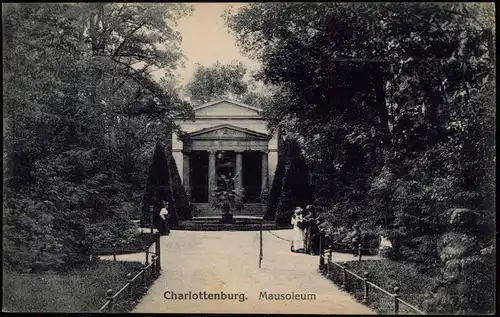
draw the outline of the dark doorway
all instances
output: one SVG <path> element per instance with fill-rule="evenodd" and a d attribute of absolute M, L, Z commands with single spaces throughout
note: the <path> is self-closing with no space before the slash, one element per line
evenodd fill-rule
<path fill-rule="evenodd" d="M 227 178 L 232 179 L 235 175 L 235 169 L 236 159 L 235 152 L 231 151 L 219 151 L 216 155 L 216 165 L 217 185 L 218 187 L 223 186 L 223 182 L 221 182 L 220 178 L 223 174 Z"/>
<path fill-rule="evenodd" d="M 262 157 L 262 153 L 258 151 L 248 151 L 243 153 L 243 186 L 245 190 L 245 198 L 244 202 L 251 203 L 260 203 L 261 183 L 261 175 Z"/>
<path fill-rule="evenodd" d="M 190 157 L 190 175 L 191 199 L 193 203 L 208 203 L 208 152 L 204 151 L 192 151 Z"/>

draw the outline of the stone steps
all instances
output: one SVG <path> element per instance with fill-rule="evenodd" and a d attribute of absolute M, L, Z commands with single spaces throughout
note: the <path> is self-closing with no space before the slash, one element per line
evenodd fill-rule
<path fill-rule="evenodd" d="M 261 227 L 261 221 L 254 219 L 236 219 L 235 223 L 231 224 L 220 223 L 220 217 L 212 219 L 199 219 L 187 220 L 181 221 L 179 225 L 172 229 L 176 230 L 209 231 L 259 231 Z M 265 221 L 262 227 L 263 230 L 290 229 L 289 227 L 282 227 L 278 226 L 272 221 Z"/>
<path fill-rule="evenodd" d="M 245 216 L 260 216 L 260 217 L 264 215 L 265 210 L 262 204 L 258 203 L 249 203 L 244 205 L 244 209 L 240 211 L 231 211 L 232 214 L 236 216 L 238 215 Z M 207 216 L 220 216 L 221 212 L 218 210 L 211 210 L 211 209 L 208 203 L 193 203 L 193 205 L 198 212 L 195 212 L 194 217 Z"/>

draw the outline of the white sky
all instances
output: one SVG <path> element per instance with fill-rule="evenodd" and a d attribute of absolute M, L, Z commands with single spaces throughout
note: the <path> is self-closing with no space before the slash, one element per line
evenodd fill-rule
<path fill-rule="evenodd" d="M 228 64 L 235 60 L 240 61 L 246 66 L 249 71 L 258 68 L 258 62 L 248 59 L 241 54 L 236 42 L 226 26 L 221 16 L 226 8 L 232 5 L 236 8 L 246 5 L 244 3 L 187 3 L 194 6 L 195 10 L 192 15 L 181 19 L 178 23 L 177 30 L 181 33 L 182 39 L 181 47 L 185 57 L 185 68 L 180 68 L 177 70 L 179 77 L 179 83 L 184 86 L 191 78 L 193 73 L 196 68 L 196 63 L 206 66 L 210 66 L 218 61 L 223 64 Z M 157 78 L 161 77 L 163 72 L 160 71 L 154 74 Z"/>

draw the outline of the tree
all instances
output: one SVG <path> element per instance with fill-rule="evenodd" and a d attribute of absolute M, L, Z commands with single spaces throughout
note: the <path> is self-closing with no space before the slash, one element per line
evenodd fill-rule
<path fill-rule="evenodd" d="M 151 206 L 153 210 L 153 220 L 159 213 L 159 209 L 163 208 L 164 203 L 169 203 L 169 205 L 174 207 L 170 181 L 170 173 L 167 160 L 164 149 L 160 142 L 158 141 L 155 148 L 151 164 L 149 170 L 146 186 L 143 198 L 144 222 L 146 224 L 150 224 L 151 214 Z M 175 210 L 170 210 L 170 218 L 173 223 L 176 223 L 177 217 Z"/>
<path fill-rule="evenodd" d="M 192 216 L 190 202 L 184 187 L 181 181 L 177 166 L 173 156 L 169 150 L 167 155 L 169 169 L 170 179 L 170 187 L 172 198 L 174 211 L 175 211 L 178 220 L 183 220 L 190 219 Z"/>
<path fill-rule="evenodd" d="M 300 206 L 304 209 L 306 205 L 313 203 L 313 197 L 309 185 L 308 170 L 304 159 L 301 153 L 300 145 L 295 141 L 292 140 L 288 142 L 287 156 L 282 183 L 281 194 L 276 209 L 276 217 L 275 219 L 277 224 L 289 224 L 296 206 Z"/>
<path fill-rule="evenodd" d="M 29 249 L 31 241 L 37 240 L 46 254 L 36 261 L 25 254 L 17 259 L 10 256 L 5 259 L 18 268 L 27 270 L 41 268 L 58 269 L 87 261 L 106 233 L 130 233 L 129 228 L 110 229 L 109 227 L 125 225 L 131 228 L 130 221 L 120 221 L 130 213 L 122 204 L 133 198 L 142 179 L 141 166 L 137 161 L 142 149 L 139 145 L 153 133 L 158 122 L 169 129 L 175 129 L 171 117 L 178 112 L 190 113 L 189 108 L 170 90 L 153 81 L 149 73 L 155 66 L 171 70 L 177 65 L 181 57 L 178 45 L 180 38 L 172 29 L 171 23 L 188 12 L 183 5 L 161 4 L 9 4 L 3 6 L 5 51 L 4 74 L 6 78 L 4 100 L 6 183 L 5 197 L 7 230 L 5 236 L 8 246 Z M 32 217 L 43 219 L 29 228 L 24 224 Z M 34 205 L 38 208 L 37 213 L 30 212 Z M 156 44 L 164 44 L 163 49 Z M 33 202 L 46 202 L 40 205 Z M 44 228 L 35 227 L 43 224 Z"/>
<path fill-rule="evenodd" d="M 268 203 L 266 207 L 266 211 L 264 217 L 265 220 L 275 220 L 276 215 L 276 211 L 278 206 L 281 195 L 281 193 L 285 171 L 286 160 L 288 156 L 287 150 L 288 146 L 284 142 L 280 142 L 279 146 L 277 167 L 275 173 L 271 187 Z"/>
<path fill-rule="evenodd" d="M 493 75 L 494 47 L 493 6 L 488 4 L 449 3 L 371 4 L 306 3 L 296 4 L 273 3 L 269 4 L 251 4 L 233 13 L 226 13 L 227 23 L 245 53 L 263 62 L 258 78 L 280 87 L 280 95 L 265 111 L 273 127 L 281 129 L 301 143 L 311 170 L 311 182 L 317 203 L 327 211 L 328 227 L 341 229 L 358 222 L 366 228 L 382 228 L 394 241 L 397 259 L 414 262 L 424 269 L 439 267 L 445 277 L 451 269 L 459 271 L 459 263 L 467 263 L 467 267 L 485 268 L 473 273 L 468 268 L 444 282 L 440 298 L 433 297 L 431 301 L 441 303 L 441 311 L 467 311 L 467 302 L 478 312 L 489 311 L 492 307 L 486 296 L 459 287 L 445 290 L 455 282 L 463 286 L 475 273 L 487 281 L 492 277 L 487 268 L 490 262 L 494 236 L 492 229 L 484 225 L 492 222 L 493 181 L 491 177 L 494 164 L 494 100 Z M 470 219 L 468 237 L 477 241 L 471 249 L 472 253 L 458 252 L 453 261 L 442 253 L 447 243 L 453 249 L 453 233 L 462 230 L 451 219 L 450 208 L 460 208 L 463 219 Z M 480 256 L 480 250 L 489 250 L 485 256 Z"/>
<path fill-rule="evenodd" d="M 266 92 L 249 91 L 245 94 L 239 98 L 242 103 L 258 108 L 265 108 L 271 101 L 272 97 L 272 93 Z"/>
<path fill-rule="evenodd" d="M 218 62 L 211 67 L 206 67 L 199 64 L 195 71 L 192 80 L 186 85 L 186 91 L 192 102 L 196 104 L 203 104 L 217 99 L 226 97 L 236 99 L 247 92 L 247 84 L 243 78 L 247 71 L 241 62 L 224 65 Z"/>

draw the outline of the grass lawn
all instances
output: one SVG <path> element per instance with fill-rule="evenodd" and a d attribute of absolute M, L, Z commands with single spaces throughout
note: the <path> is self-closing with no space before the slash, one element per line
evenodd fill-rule
<path fill-rule="evenodd" d="M 125 285 L 127 273 L 137 274 L 141 268 L 141 264 L 137 262 L 124 262 L 98 261 L 97 263 L 65 273 L 20 273 L 4 270 L 3 285 L 4 311 L 17 312 L 15 311 L 48 312 L 95 312 L 105 303 L 106 290 L 111 289 L 115 292 Z M 127 310 L 124 305 L 118 305 L 124 307 L 120 310 Z"/>
<path fill-rule="evenodd" d="M 420 273 L 412 265 L 383 259 L 384 260 L 362 261 L 359 265 L 357 261 L 347 262 L 347 269 L 360 276 L 365 272 L 369 273 L 368 280 L 380 287 L 392 293 L 395 286 L 400 287 L 400 298 L 424 311 L 423 301 L 429 296 L 431 290 L 437 282 L 437 277 L 433 274 L 425 275 Z M 369 286 L 369 293 L 367 305 L 380 314 L 394 314 L 394 302 L 393 298 Z M 353 295 L 357 300 L 362 300 L 363 296 L 363 282 L 348 274 L 347 275 L 347 291 Z M 341 285 L 342 281 L 342 273 L 339 268 L 332 265 L 333 271 L 331 278 L 336 284 Z M 417 314 L 415 312 L 404 305 L 400 303 L 400 314 Z"/>

